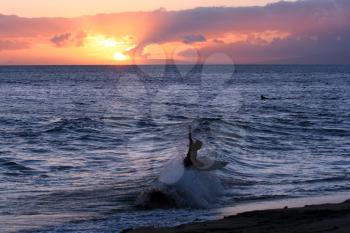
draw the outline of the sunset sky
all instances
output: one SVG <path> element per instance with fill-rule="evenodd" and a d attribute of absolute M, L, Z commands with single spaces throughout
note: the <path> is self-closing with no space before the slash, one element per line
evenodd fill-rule
<path fill-rule="evenodd" d="M 113 0 L 67 0 L 55 1 L 33 0 L 0 0 L 0 65 L 25 64 L 161 64 L 166 58 L 185 63 L 204 62 L 209 59 L 214 63 L 226 63 L 232 60 L 236 63 L 350 63 L 350 0 L 311 0 L 280 2 L 269 0 L 221 0 L 217 1 L 203 0 L 174 1 L 166 0 L 160 1 L 138 0 L 121 1 Z"/>
<path fill-rule="evenodd" d="M 278 2 L 278 0 L 189 0 L 185 1 L 169 0 L 62 0 L 58 1 L 36 0 L 0 0 L 2 14 L 13 14 L 25 17 L 78 17 L 84 15 L 94 15 L 100 13 L 117 13 L 129 11 L 149 11 L 161 8 L 165 8 L 169 10 L 180 10 L 201 7 L 226 6 L 230 7 L 239 6 L 261 6 L 269 3 Z"/>

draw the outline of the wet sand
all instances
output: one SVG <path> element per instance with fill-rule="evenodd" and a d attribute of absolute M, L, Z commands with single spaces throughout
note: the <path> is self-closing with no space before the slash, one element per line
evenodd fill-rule
<path fill-rule="evenodd" d="M 193 223 L 170 228 L 143 228 L 135 230 L 125 230 L 122 232 L 135 233 L 172 233 L 176 232 L 183 233 L 204 233 L 209 232 L 224 233 L 233 232 L 256 233 L 319 233 L 323 232 L 340 233 L 350 233 L 350 200 L 349 200 L 339 204 L 332 204 L 312 205 L 299 208 L 288 208 L 268 210 L 251 211 L 227 217 L 223 219 L 201 223 Z"/>

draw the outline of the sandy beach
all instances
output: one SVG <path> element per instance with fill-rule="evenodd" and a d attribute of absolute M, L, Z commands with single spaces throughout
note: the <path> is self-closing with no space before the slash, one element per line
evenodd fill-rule
<path fill-rule="evenodd" d="M 232 232 L 259 233 L 263 232 L 284 233 L 305 233 L 327 232 L 338 233 L 346 233 L 350 232 L 350 200 L 337 204 L 307 205 L 301 208 L 290 208 L 286 207 L 281 209 L 266 210 L 252 211 L 226 217 L 220 220 L 210 221 L 202 223 L 196 223 L 178 226 L 171 228 L 143 228 L 135 230 L 125 230 L 121 232 L 136 233 L 170 233 L 177 232 L 181 233 L 208 232 Z"/>

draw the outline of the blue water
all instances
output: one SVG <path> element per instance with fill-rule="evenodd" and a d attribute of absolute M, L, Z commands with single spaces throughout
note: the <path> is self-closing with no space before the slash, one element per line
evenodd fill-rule
<path fill-rule="evenodd" d="M 217 208 L 237 205 L 244 202 L 321 195 L 350 190 L 350 66 L 179 66 L 147 66 L 143 67 L 123 66 L 33 66 L 19 67 L 0 67 L 0 232 L 24 231 L 29 232 L 117 232 L 124 228 L 146 225 L 172 225 L 215 217 Z M 200 155 L 230 162 L 224 170 L 212 172 L 181 171 L 180 167 L 170 165 L 186 153 L 187 145 L 187 126 L 193 124 L 194 136 L 205 143 Z M 176 208 L 166 209 L 140 209 L 148 192 L 155 188 L 160 189 L 176 201 Z M 164 185 L 159 180 L 165 173 L 173 175 L 177 183 Z M 260 95 L 268 96 L 269 100 L 261 100 Z"/>

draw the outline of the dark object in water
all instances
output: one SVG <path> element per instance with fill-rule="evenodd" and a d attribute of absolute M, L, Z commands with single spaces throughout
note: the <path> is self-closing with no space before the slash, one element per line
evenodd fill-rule
<path fill-rule="evenodd" d="M 175 200 L 168 196 L 163 192 L 159 190 L 151 190 L 150 192 L 146 194 L 146 197 L 144 203 L 140 206 L 141 208 L 150 209 L 167 209 L 176 207 L 176 203 Z"/>
<path fill-rule="evenodd" d="M 267 100 L 268 98 L 263 95 L 261 95 L 260 99 L 261 97 L 261 100 Z"/>

